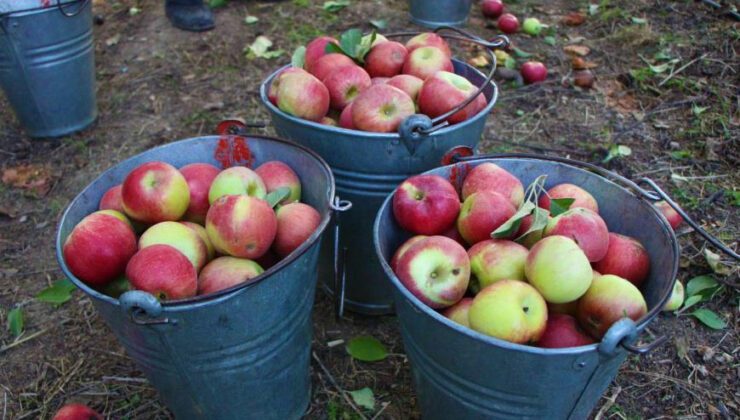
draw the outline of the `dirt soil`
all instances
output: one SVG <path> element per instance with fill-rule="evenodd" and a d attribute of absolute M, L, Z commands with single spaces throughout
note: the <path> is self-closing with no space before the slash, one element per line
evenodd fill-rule
<path fill-rule="evenodd" d="M 258 98 L 258 84 L 271 70 L 290 61 L 290 51 L 321 33 L 335 34 L 356 26 L 369 31 L 371 19 L 386 19 L 388 32 L 416 28 L 408 22 L 406 1 L 353 1 L 335 14 L 322 10 L 322 0 L 263 2 L 232 0 L 216 11 L 217 29 L 200 35 L 172 29 L 164 17 L 162 1 L 95 0 L 95 49 L 99 119 L 90 129 L 56 140 L 31 140 L 25 136 L 4 98 L 0 95 L 0 169 L 6 177 L 0 185 L 0 400 L 2 419 L 47 418 L 67 401 L 85 402 L 110 418 L 167 418 L 171 415 L 97 314 L 90 300 L 78 291 L 71 301 L 58 306 L 36 301 L 35 294 L 63 276 L 55 261 L 54 234 L 60 215 L 76 194 L 101 172 L 125 158 L 167 142 L 213 132 L 217 121 L 232 117 L 265 122 L 268 117 Z M 513 35 L 513 44 L 547 64 L 550 73 L 546 83 L 524 86 L 499 78 L 502 94 L 487 124 L 481 148 L 485 152 L 519 151 L 564 156 L 599 164 L 633 179 L 649 176 L 669 192 L 702 227 L 736 249 L 739 227 L 740 103 L 738 99 L 740 28 L 732 19 L 694 1 L 635 0 L 631 2 L 519 1 L 506 6 L 520 17 L 535 16 L 547 24 L 550 38 Z M 724 259 L 726 274 L 713 277 L 724 285 L 719 293 L 697 306 L 713 310 L 727 323 L 725 328 L 713 331 L 688 314 L 661 314 L 642 337 L 646 342 L 665 334 L 669 341 L 646 356 L 630 356 L 591 416 L 599 418 L 736 418 L 740 416 L 737 266 Z M 331 298 L 319 291 L 315 308 L 313 351 L 329 373 L 312 360 L 313 397 L 306 418 L 418 418 L 419 412 L 403 347 L 394 317 L 371 318 L 349 314 L 341 322 L 333 319 Z M 703 252 L 709 244 L 684 225 L 678 232 L 682 250 L 679 280 L 712 273 Z M 387 346 L 390 356 L 378 364 L 354 361 L 341 345 L 330 347 L 329 341 L 371 334 Z M 584 59 L 597 78 L 594 90 L 572 87 L 571 57 L 563 51 L 569 44 L 590 49 Z M 271 59 L 246 59 L 243 49 L 263 34 L 287 54 Z M 360 413 L 345 402 L 340 391 L 365 388 L 375 391 L 376 409 Z M 474 6 L 467 28 L 487 39 L 499 33 Z M 8 311 L 20 306 L 25 317 L 25 332 L 16 339 L 6 327 Z M 580 10 L 586 21 L 573 27 L 563 23 L 563 15 Z M 455 52 L 466 60 L 479 54 L 463 45 Z M 619 146 L 630 147 L 631 155 L 610 154 Z M 245 24 L 247 15 L 258 17 L 257 23 Z"/>

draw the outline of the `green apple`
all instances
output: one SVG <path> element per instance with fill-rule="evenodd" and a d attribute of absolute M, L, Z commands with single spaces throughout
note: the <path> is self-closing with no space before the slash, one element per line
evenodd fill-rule
<path fill-rule="evenodd" d="M 588 290 L 593 278 L 593 271 L 587 257 L 575 241 L 565 236 L 555 235 L 544 238 L 535 244 L 530 251 L 525 264 L 525 275 L 528 280 L 542 295 L 546 301 L 553 303 L 564 303 L 573 301 L 579 298 Z"/>
<path fill-rule="evenodd" d="M 680 308 L 684 301 L 685 293 L 683 284 L 678 280 L 676 280 L 673 288 L 672 293 L 670 298 L 663 308 L 663 311 L 674 311 Z"/>
<path fill-rule="evenodd" d="M 466 327 L 470 327 L 469 320 L 469 309 L 472 304 L 473 300 L 472 298 L 463 298 L 458 302 L 454 305 L 446 309 L 442 314 L 446 317 L 453 321 Z"/>
<path fill-rule="evenodd" d="M 196 231 L 181 223 L 177 222 L 162 222 L 154 225 L 147 229 L 142 235 L 139 240 L 139 249 L 158 244 L 170 245 L 186 256 L 191 261 L 197 273 L 204 266 L 208 259 L 208 250 L 206 245 Z"/>
<path fill-rule="evenodd" d="M 471 272 L 477 279 L 480 288 L 484 288 L 492 284 L 497 281 L 507 279 L 525 281 L 525 264 L 529 251 L 523 246 L 512 241 L 504 240 L 487 240 L 476 244 L 468 250 L 471 266 Z"/>
<path fill-rule="evenodd" d="M 223 170 L 214 178 L 208 193 L 208 198 L 211 205 L 219 198 L 226 195 L 245 195 L 262 199 L 266 198 L 266 187 L 263 181 L 257 173 L 246 167 L 237 166 Z"/>

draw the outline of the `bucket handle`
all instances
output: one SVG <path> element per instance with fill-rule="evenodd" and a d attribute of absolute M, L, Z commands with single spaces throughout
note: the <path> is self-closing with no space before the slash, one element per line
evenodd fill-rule
<path fill-rule="evenodd" d="M 653 202 L 663 200 L 667 202 L 692 228 L 714 246 L 735 260 L 740 260 L 740 256 L 721 241 L 703 229 L 664 191 L 650 178 L 644 177 L 636 182 L 614 172 L 593 164 L 556 156 L 545 156 L 527 153 L 475 154 L 472 148 L 465 146 L 459 146 L 449 150 L 443 157 L 442 161 L 443 165 L 460 162 L 467 162 L 490 158 L 500 158 L 504 159 L 519 158 L 545 160 L 549 160 L 568 164 L 586 169 L 610 180 L 621 184 L 643 198 Z M 639 185 L 645 184 L 650 187 L 650 192 Z"/>
<path fill-rule="evenodd" d="M 333 202 L 329 203 L 333 213 L 333 254 L 335 314 L 338 320 L 343 317 L 345 302 L 346 276 L 346 258 L 347 248 L 340 245 L 340 214 L 352 209 L 352 203 L 346 200 L 342 200 L 337 196 L 335 196 Z"/>
<path fill-rule="evenodd" d="M 634 344 L 637 338 L 637 330 L 635 322 L 629 318 L 622 318 L 611 326 L 604 336 L 598 347 L 598 351 L 605 356 L 613 356 L 619 346 L 624 348 L 634 354 L 644 355 L 650 352 L 667 341 L 667 336 L 661 336 L 657 338 L 652 342 L 643 346 L 639 346 Z"/>
<path fill-rule="evenodd" d="M 161 317 L 163 309 L 160 301 L 154 296 L 146 292 L 138 290 L 124 292 L 119 298 L 121 308 L 125 314 L 129 317 L 130 321 L 138 325 L 177 324 L 176 320 L 165 317 Z"/>

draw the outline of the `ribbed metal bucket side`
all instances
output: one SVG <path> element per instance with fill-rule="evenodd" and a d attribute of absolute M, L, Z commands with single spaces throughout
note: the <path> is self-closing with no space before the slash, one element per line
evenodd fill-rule
<path fill-rule="evenodd" d="M 399 281 L 388 266 L 388 262 L 398 246 L 411 236 L 397 225 L 393 217 L 389 196 L 378 213 L 374 228 L 374 243 L 383 267 L 393 286 L 397 312 L 404 345 L 412 366 L 413 378 L 423 417 L 433 419 L 460 418 L 586 418 L 616 373 L 627 353 L 620 346 L 612 354 L 605 354 L 599 345 L 554 350 L 514 344 L 483 335 L 450 321 L 415 298 Z M 566 182 L 577 184 L 592 193 L 599 203 L 600 213 L 612 231 L 636 237 L 644 244 L 650 256 L 652 265 L 651 273 L 642 290 L 650 312 L 636 324 L 639 332 L 658 314 L 670 295 L 677 270 L 678 250 L 675 235 L 651 205 L 620 186 L 597 175 L 575 167 L 544 159 L 489 159 L 519 177 L 526 186 L 541 174 L 548 174 L 547 187 Z M 456 181 L 463 178 L 466 172 L 484 160 L 436 169 L 428 172 Z"/>
<path fill-rule="evenodd" d="M 55 137 L 65 135 L 85 128 L 95 120 L 97 113 L 96 105 L 92 14 L 91 2 L 81 3 L 64 6 L 71 9 L 82 7 L 79 13 L 73 16 L 65 16 L 57 7 L 29 12 L 13 13 L 0 17 L 0 84 L 17 116 L 30 137 Z"/>
<path fill-rule="evenodd" d="M 466 23 L 472 4 L 472 0 L 409 0 L 409 14 L 412 22 L 430 28 L 436 28 L 440 26 L 461 26 Z"/>
<path fill-rule="evenodd" d="M 338 194 L 353 203 L 352 209 L 342 215 L 340 221 L 340 247 L 347 249 L 344 264 L 347 270 L 346 307 L 353 311 L 372 315 L 392 313 L 393 302 L 391 289 L 379 264 L 377 257 L 366 241 L 372 237 L 372 221 L 385 197 L 399 184 L 408 177 L 438 166 L 445 153 L 453 147 L 461 145 L 476 147 L 484 130 L 486 118 L 495 104 L 493 85 L 489 86 L 483 91 L 489 103 L 485 109 L 469 120 L 437 131 L 421 139 L 413 153 L 404 145 L 398 134 L 372 133 L 327 126 L 293 117 L 276 108 L 267 98 L 267 92 L 272 79 L 284 69 L 279 69 L 267 78 L 261 86 L 261 97 L 264 105 L 270 113 L 274 127 L 280 136 L 291 139 L 314 150 L 328 162 L 335 176 Z M 319 277 L 329 291 L 333 293 L 333 250 L 328 241 L 322 250 Z M 465 77 L 477 86 L 482 86 L 486 79 L 483 74 L 463 62 L 454 60 L 455 72 Z"/>
<path fill-rule="evenodd" d="M 189 139 L 156 148 L 122 162 L 105 172 L 88 186 L 70 205 L 62 218 L 57 238 L 57 256 L 64 271 L 78 287 L 91 297 L 95 306 L 127 351 L 158 391 L 162 399 L 178 418 L 218 419 L 293 419 L 301 417 L 310 400 L 309 358 L 311 339 L 311 313 L 317 277 L 317 263 L 322 234 L 331 219 L 330 204 L 334 196 L 333 176 L 327 164 L 315 153 L 287 141 L 262 137 L 242 137 L 225 136 Z M 119 301 L 96 291 L 83 284 L 68 271 L 61 255 L 63 241 L 77 222 L 96 209 L 101 196 L 110 187 L 120 182 L 129 171 L 144 161 L 164 160 L 177 167 L 196 162 L 258 165 L 266 160 L 281 160 L 293 168 L 301 178 L 303 200 L 317 209 L 322 216 L 321 225 L 308 241 L 254 282 L 216 294 L 184 301 L 165 303 L 158 307 L 159 313 L 149 316 L 128 313 Z"/>

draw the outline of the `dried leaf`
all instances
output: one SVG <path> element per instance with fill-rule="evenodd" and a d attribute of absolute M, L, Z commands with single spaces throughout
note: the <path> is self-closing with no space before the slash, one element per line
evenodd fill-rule
<path fill-rule="evenodd" d="M 571 12 L 562 19 L 562 23 L 568 26 L 578 26 L 584 23 L 586 19 L 586 17 L 583 13 L 579 12 Z"/>
<path fill-rule="evenodd" d="M 259 35 L 255 40 L 247 49 L 247 58 L 259 58 L 270 59 L 275 58 L 280 56 L 285 52 L 282 50 L 275 50 L 271 51 L 270 49 L 273 45 L 272 41 L 264 35 Z"/>
<path fill-rule="evenodd" d="M 689 344 L 688 339 L 684 336 L 678 336 L 674 341 L 677 353 L 679 359 L 683 359 L 688 356 Z"/>
<path fill-rule="evenodd" d="M 481 54 L 477 56 L 469 59 L 468 63 L 476 67 L 486 67 L 490 64 L 488 58 L 485 54 Z"/>
<path fill-rule="evenodd" d="M 731 271 L 730 268 L 722 263 L 719 255 L 711 251 L 707 248 L 704 248 L 704 254 L 705 258 L 708 264 L 716 274 L 724 275 L 729 275 Z"/>
<path fill-rule="evenodd" d="M 587 61 L 580 57 L 573 57 L 571 61 L 572 67 L 575 70 L 581 70 L 590 69 L 598 67 L 598 64 L 594 62 Z"/>
<path fill-rule="evenodd" d="M 52 184 L 52 176 L 48 167 L 43 165 L 30 164 L 7 168 L 3 171 L 2 180 L 3 183 L 12 187 L 24 189 L 33 191 L 38 194 L 42 195 L 48 192 Z"/>
<path fill-rule="evenodd" d="M 249 15 L 248 14 L 245 18 L 244 22 L 248 25 L 253 24 L 259 21 L 259 18 L 255 16 Z"/>
<path fill-rule="evenodd" d="M 563 49 L 566 54 L 578 56 L 585 56 L 589 54 L 590 52 L 590 48 L 586 46 L 580 45 L 569 45 L 564 47 L 563 48 Z"/>

